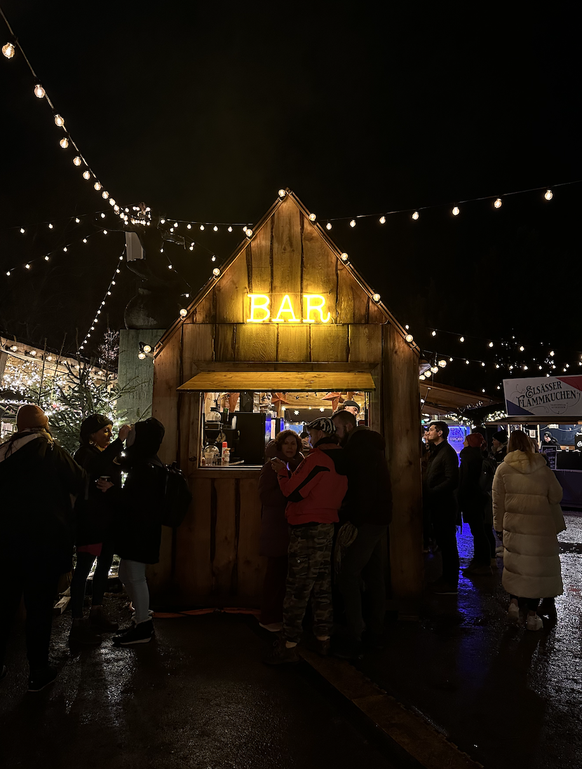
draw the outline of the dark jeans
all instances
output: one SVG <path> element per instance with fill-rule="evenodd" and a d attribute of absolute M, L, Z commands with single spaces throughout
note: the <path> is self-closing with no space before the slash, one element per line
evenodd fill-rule
<path fill-rule="evenodd" d="M 83 610 L 87 579 L 95 559 L 95 555 L 85 552 L 77 552 L 77 561 L 70 588 L 71 598 L 71 611 L 73 619 L 79 619 L 83 617 Z M 105 591 L 107 586 L 109 571 L 111 567 L 114 553 L 112 545 L 104 542 L 101 553 L 97 558 L 97 565 L 93 576 L 92 597 L 92 606 L 102 605 Z"/>
<path fill-rule="evenodd" d="M 48 660 L 54 601 L 56 596 L 60 573 L 45 555 L 38 553 L 15 554 L 0 558 L 0 669 L 4 662 L 8 634 L 23 595 L 26 612 L 25 630 L 27 655 L 31 671 L 43 670 L 48 664 Z"/>
<path fill-rule="evenodd" d="M 339 578 L 339 587 L 344 603 L 346 617 L 350 633 L 356 640 L 360 640 L 363 631 L 366 627 L 370 633 L 378 635 L 382 632 L 385 615 L 385 579 L 382 552 L 382 538 L 386 536 L 387 525 L 362 524 L 358 528 L 357 538 L 346 550 L 342 558 L 341 570 Z M 364 621 L 362 609 L 362 581 L 366 590 L 367 622 Z"/>
<path fill-rule="evenodd" d="M 281 623 L 283 618 L 283 604 L 286 592 L 286 582 L 288 566 L 288 555 L 277 557 L 269 557 L 264 581 L 261 608 L 260 622 L 265 625 L 279 623 Z"/>
<path fill-rule="evenodd" d="M 459 565 L 459 559 L 457 545 L 455 521 L 441 515 L 436 514 L 432 518 L 434 536 L 442 556 L 442 579 L 455 587 L 458 583 Z"/>
<path fill-rule="evenodd" d="M 474 543 L 474 552 L 473 559 L 476 565 L 489 566 L 492 555 L 491 551 L 495 552 L 495 542 L 491 527 L 486 524 L 484 517 L 476 518 L 469 520 L 469 524 Z"/>
<path fill-rule="evenodd" d="M 538 607 L 540 598 L 533 599 L 529 598 L 520 598 L 517 596 L 510 594 L 510 599 L 516 599 L 521 607 L 525 606 L 528 611 L 535 612 Z"/>

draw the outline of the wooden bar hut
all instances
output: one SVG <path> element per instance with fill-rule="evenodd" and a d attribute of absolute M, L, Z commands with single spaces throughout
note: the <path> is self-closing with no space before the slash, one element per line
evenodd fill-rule
<path fill-rule="evenodd" d="M 177 459 L 190 484 L 194 502 L 183 525 L 175 531 L 165 530 L 160 564 L 150 569 L 149 580 L 154 594 L 163 605 L 259 606 L 265 561 L 258 555 L 261 507 L 258 496 L 259 462 L 217 467 L 204 465 L 203 446 L 210 416 L 221 419 L 220 411 L 209 412 L 209 393 L 222 393 L 225 407 L 247 394 L 247 410 L 258 411 L 256 393 L 272 393 L 280 416 L 282 404 L 323 396 L 358 395 L 365 400 L 368 426 L 384 434 L 393 487 L 394 509 L 390 529 L 387 579 L 391 596 L 403 612 L 412 611 L 422 588 L 422 539 L 419 443 L 419 351 L 403 329 L 315 219 L 290 190 L 281 190 L 276 202 L 221 269 L 217 270 L 179 320 L 166 332 L 155 349 L 153 413 L 167 428 L 161 456 L 166 463 Z"/>

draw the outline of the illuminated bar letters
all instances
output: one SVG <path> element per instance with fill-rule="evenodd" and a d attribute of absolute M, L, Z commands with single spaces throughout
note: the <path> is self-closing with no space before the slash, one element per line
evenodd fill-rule
<path fill-rule="evenodd" d="M 303 318 L 298 311 L 299 295 L 295 300 L 295 307 L 290 295 L 286 293 L 276 306 L 277 310 L 276 314 L 271 315 L 271 299 L 269 295 L 263 294 L 248 294 L 248 315 L 245 322 L 252 323 L 263 323 L 267 322 L 280 323 L 329 323 L 332 314 L 326 309 L 326 299 L 323 295 L 313 294 L 303 294 Z"/>

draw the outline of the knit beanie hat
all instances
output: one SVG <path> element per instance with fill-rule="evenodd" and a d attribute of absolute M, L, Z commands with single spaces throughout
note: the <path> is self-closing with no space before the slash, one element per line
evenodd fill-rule
<path fill-rule="evenodd" d="M 358 404 L 355 400 L 349 399 L 350 400 L 345 400 L 342 405 L 345 407 L 355 407 L 359 410 L 360 410 L 360 406 Z"/>
<path fill-rule="evenodd" d="M 306 425 L 307 429 L 319 430 L 330 436 L 335 434 L 336 430 L 335 425 L 331 418 L 325 417 L 321 417 Z"/>
<path fill-rule="evenodd" d="M 92 414 L 83 421 L 80 431 L 80 437 L 81 443 L 85 445 L 89 443 L 91 435 L 97 432 L 108 425 L 112 425 L 112 420 L 107 416 L 100 414 Z"/>
<path fill-rule="evenodd" d="M 26 429 L 37 428 L 43 428 L 48 430 L 48 418 L 44 412 L 38 405 L 27 404 L 20 407 L 17 414 L 17 428 L 19 432 Z"/>
<path fill-rule="evenodd" d="M 502 429 L 502 430 L 497 431 L 492 437 L 500 443 L 504 444 L 508 442 L 508 435 L 506 431 Z"/>
<path fill-rule="evenodd" d="M 469 447 L 479 448 L 484 442 L 483 436 L 479 433 L 473 433 L 466 436 L 466 440 Z"/>

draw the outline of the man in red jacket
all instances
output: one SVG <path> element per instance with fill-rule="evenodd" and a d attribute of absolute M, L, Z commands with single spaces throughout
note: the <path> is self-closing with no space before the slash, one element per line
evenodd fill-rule
<path fill-rule="evenodd" d="M 348 484 L 342 465 L 343 453 L 335 437 L 335 425 L 330 418 L 320 418 L 307 425 L 313 450 L 292 475 L 283 461 L 276 459 L 271 460 L 277 472 L 281 491 L 287 499 L 286 518 L 290 527 L 289 564 L 283 614 L 283 628 L 280 640 L 265 660 L 267 664 L 279 664 L 299 661 L 296 647 L 301 638 L 303 621 L 308 602 L 312 599 L 314 630 L 320 654 L 328 654 L 333 620 L 331 581 L 331 561 L 334 527 Z"/>

